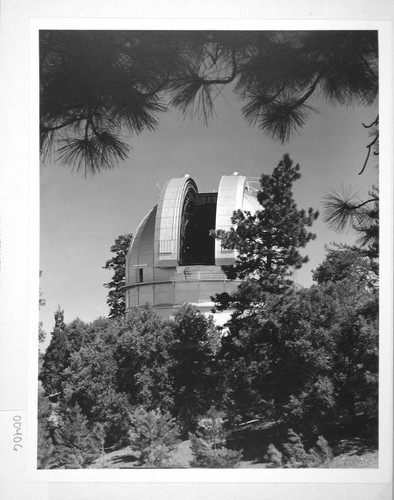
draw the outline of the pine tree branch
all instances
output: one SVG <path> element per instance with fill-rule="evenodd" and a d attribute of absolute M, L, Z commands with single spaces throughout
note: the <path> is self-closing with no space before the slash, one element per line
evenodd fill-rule
<path fill-rule="evenodd" d="M 304 104 L 309 97 L 313 94 L 316 89 L 316 88 L 322 77 L 322 73 L 319 73 L 315 80 L 310 86 L 307 92 L 299 99 L 293 104 L 289 107 L 291 111 L 292 110 L 295 109 L 300 106 Z"/>
<path fill-rule="evenodd" d="M 41 123 L 41 130 L 45 133 L 55 131 L 67 127 L 72 124 L 80 121 L 87 120 L 91 119 L 91 115 L 81 115 L 70 119 L 66 121 L 61 124 L 54 126 L 48 126 Z"/>
<path fill-rule="evenodd" d="M 379 114 L 376 118 L 371 124 L 367 125 L 364 123 L 362 123 L 363 127 L 366 128 L 370 128 L 374 126 L 378 126 L 379 124 Z"/>
<path fill-rule="evenodd" d="M 368 162 L 371 152 L 371 151 L 373 147 L 377 142 L 379 138 L 379 134 L 378 133 L 370 144 L 366 146 L 368 150 L 367 155 L 362 168 L 358 175 L 361 175 L 364 171 Z M 365 128 L 370 128 L 368 127 L 367 127 Z M 365 126 L 364 123 L 363 125 Z"/>
<path fill-rule="evenodd" d="M 203 85 L 222 84 L 226 84 L 230 83 L 236 78 L 237 74 L 237 70 L 236 55 L 235 50 L 231 50 L 232 64 L 232 70 L 231 75 L 225 78 L 207 79 L 200 77 L 199 78 L 199 82 Z"/>

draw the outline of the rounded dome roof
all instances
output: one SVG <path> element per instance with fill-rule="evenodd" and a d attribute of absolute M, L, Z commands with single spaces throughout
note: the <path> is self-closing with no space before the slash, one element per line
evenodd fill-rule
<path fill-rule="evenodd" d="M 232 264 L 236 255 L 234 250 L 226 250 L 222 248 L 219 240 L 214 240 L 209 235 L 209 230 L 229 230 L 231 226 L 231 218 L 234 211 L 239 209 L 253 213 L 261 207 L 257 199 L 257 179 L 244 177 L 235 171 L 232 175 L 226 175 L 221 178 L 217 192 L 199 194 L 196 183 L 189 175 L 169 180 L 164 186 L 161 192 L 158 204 L 147 215 L 140 224 L 131 243 L 127 257 L 128 277 L 129 282 L 129 268 L 148 267 L 162 268 L 198 264 L 227 265 Z"/>

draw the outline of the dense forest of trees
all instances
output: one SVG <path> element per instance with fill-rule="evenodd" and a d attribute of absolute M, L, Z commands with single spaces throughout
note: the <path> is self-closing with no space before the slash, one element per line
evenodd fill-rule
<path fill-rule="evenodd" d="M 258 310 L 244 321 L 234 317 L 228 336 L 222 337 L 212 321 L 190 306 L 185 306 L 177 312 L 173 320 L 161 321 L 150 307 L 135 308 L 122 318 L 102 318 L 88 324 L 77 319 L 66 326 L 62 321 L 62 312 L 58 311 L 51 343 L 45 355 L 40 375 L 43 389 L 39 402 L 39 467 L 85 467 L 105 451 L 131 444 L 130 431 L 139 421 L 140 426 L 148 426 L 153 413 L 153 428 L 166 424 L 165 414 L 175 419 L 178 437 L 184 439 L 197 431 L 199 419 L 214 409 L 224 415 L 229 429 L 234 429 L 239 423 L 254 419 L 266 422 L 274 422 L 284 428 L 292 427 L 307 436 L 323 434 L 338 429 L 377 425 L 378 397 L 378 295 L 376 262 L 355 249 L 331 249 L 326 259 L 314 272 L 315 283 L 309 290 L 290 287 L 284 295 L 267 294 Z"/>

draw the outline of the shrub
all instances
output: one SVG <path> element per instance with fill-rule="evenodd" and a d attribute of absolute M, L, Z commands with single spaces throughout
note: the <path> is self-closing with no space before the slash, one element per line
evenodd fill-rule
<path fill-rule="evenodd" d="M 222 413 L 216 411 L 212 407 L 206 415 L 198 420 L 198 429 L 195 434 L 189 432 L 189 437 L 191 441 L 191 447 L 194 458 L 190 465 L 193 467 L 216 468 L 232 468 L 237 466 L 242 458 L 242 451 L 230 450 L 225 447 L 227 433 L 224 427 L 224 421 Z"/>
<path fill-rule="evenodd" d="M 329 467 L 330 463 L 334 459 L 333 453 L 331 449 L 328 444 L 327 440 L 326 440 L 321 434 L 316 442 L 316 446 L 309 450 L 309 453 L 315 458 L 315 462 L 319 463 L 319 467 Z"/>
<path fill-rule="evenodd" d="M 55 447 L 53 443 L 53 440 L 48 429 L 45 424 L 39 421 L 38 424 L 37 454 L 37 469 L 50 469 L 55 467 L 57 463 L 55 452 Z"/>
<path fill-rule="evenodd" d="M 136 451 L 140 451 L 140 463 L 148 467 L 160 467 L 166 465 L 172 452 L 178 444 L 178 439 L 179 431 L 174 418 L 172 418 L 169 412 L 162 413 L 159 409 L 148 411 L 139 406 L 130 416 L 132 428 L 129 433 L 131 447 Z"/>
<path fill-rule="evenodd" d="M 276 448 L 274 444 L 270 443 L 267 449 L 266 456 L 265 454 L 264 459 L 268 462 L 269 462 L 270 467 L 282 467 L 283 464 L 282 459 L 282 453 Z"/>
<path fill-rule="evenodd" d="M 333 459 L 333 455 L 331 449 L 323 436 L 319 436 L 314 447 L 307 452 L 305 449 L 300 436 L 291 429 L 287 430 L 288 441 L 283 444 L 283 455 L 272 443 L 268 446 L 266 454 L 264 458 L 268 462 L 270 467 L 298 468 L 329 467 L 329 463 Z"/>
<path fill-rule="evenodd" d="M 54 428 L 53 421 L 53 417 L 54 411 L 49 399 L 44 397 L 44 393 L 42 388 L 39 388 L 38 396 L 37 417 L 38 422 L 37 447 L 37 469 L 49 469 L 55 467 L 57 463 L 55 455 L 55 449 L 53 439 Z"/>
<path fill-rule="evenodd" d="M 286 461 L 285 466 L 287 468 L 306 468 L 312 466 L 313 458 L 311 455 L 306 452 L 300 436 L 291 429 L 288 429 L 288 441 L 283 445 L 285 461 Z"/>
<path fill-rule="evenodd" d="M 82 413 L 78 405 L 74 407 L 66 410 L 61 416 L 61 422 L 59 426 L 55 431 L 56 451 L 59 464 L 65 468 L 86 468 L 94 462 L 100 455 L 102 448 L 102 443 L 105 438 L 102 427 L 98 428 L 90 426 L 87 419 Z"/>
<path fill-rule="evenodd" d="M 93 428 L 92 431 L 94 436 L 97 440 L 98 445 L 99 443 L 101 462 L 101 468 L 105 468 L 106 466 L 105 453 L 105 447 L 104 447 L 107 436 L 106 437 L 106 432 L 104 424 L 100 423 L 96 423 Z"/>

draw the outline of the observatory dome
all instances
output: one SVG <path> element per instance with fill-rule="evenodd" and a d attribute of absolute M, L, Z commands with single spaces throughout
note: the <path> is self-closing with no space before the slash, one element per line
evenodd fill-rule
<path fill-rule="evenodd" d="M 158 204 L 147 214 L 138 227 L 127 254 L 126 263 L 126 308 L 140 305 L 151 304 L 162 317 L 170 317 L 176 308 L 185 303 L 193 303 L 203 312 L 208 312 L 213 308 L 212 295 L 225 292 L 231 293 L 236 290 L 239 281 L 228 280 L 222 269 L 224 265 L 234 264 L 236 254 L 234 250 L 223 249 L 219 240 L 215 240 L 210 234 L 210 230 L 229 230 L 231 226 L 231 218 L 234 211 L 239 209 L 253 213 L 261 207 L 257 199 L 257 194 L 260 185 L 257 178 L 248 178 L 235 172 L 231 175 L 222 176 L 217 192 L 199 193 L 195 181 L 188 175 L 167 181 L 161 192 Z"/>

